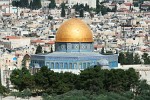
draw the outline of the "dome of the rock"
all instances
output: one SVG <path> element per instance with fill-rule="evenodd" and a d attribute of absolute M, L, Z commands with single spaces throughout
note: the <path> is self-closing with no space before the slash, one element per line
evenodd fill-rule
<path fill-rule="evenodd" d="M 63 23 L 58 30 L 56 34 L 56 42 L 93 42 L 93 39 L 92 32 L 86 23 L 85 23 L 81 20 L 77 18 L 72 18 L 68 20 Z"/>

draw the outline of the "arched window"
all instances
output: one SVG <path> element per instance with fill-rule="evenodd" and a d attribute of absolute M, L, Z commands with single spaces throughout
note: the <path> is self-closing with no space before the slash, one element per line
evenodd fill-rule
<path fill-rule="evenodd" d="M 69 64 L 69 69 L 72 69 L 72 63 Z"/>
<path fill-rule="evenodd" d="M 51 69 L 54 69 L 54 63 L 52 61 L 51 65 Z"/>
<path fill-rule="evenodd" d="M 74 63 L 74 69 L 78 69 L 77 64 L 78 63 Z"/>
<path fill-rule="evenodd" d="M 55 65 L 55 69 L 59 69 L 59 63 L 56 63 Z"/>
<path fill-rule="evenodd" d="M 82 69 L 82 63 L 79 63 L 79 69 Z"/>
<path fill-rule="evenodd" d="M 60 63 L 60 69 L 63 69 L 63 63 Z"/>
<path fill-rule="evenodd" d="M 64 69 L 68 69 L 68 63 L 65 63 L 64 65 Z"/>
<path fill-rule="evenodd" d="M 86 63 L 83 63 L 83 69 L 86 69 Z"/>
<path fill-rule="evenodd" d="M 90 62 L 88 62 L 87 65 L 88 68 L 90 68 Z"/>
<path fill-rule="evenodd" d="M 49 67 L 49 62 L 46 62 L 46 65 L 49 69 L 50 65 Z"/>

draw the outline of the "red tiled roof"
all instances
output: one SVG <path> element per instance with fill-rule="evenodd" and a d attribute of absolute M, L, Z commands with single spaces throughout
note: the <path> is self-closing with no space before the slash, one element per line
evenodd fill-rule
<path fill-rule="evenodd" d="M 9 6 L 9 4 L 1 4 L 0 6 Z M 2 0 L 0 0 L 0 1 L 1 1 Z"/>
<path fill-rule="evenodd" d="M 133 4 L 131 3 L 124 3 L 126 7 L 127 6 L 133 6 Z"/>
<path fill-rule="evenodd" d="M 101 48 L 105 46 L 99 45 L 94 45 L 94 48 Z"/>
<path fill-rule="evenodd" d="M 117 11 L 124 11 L 122 12 L 126 11 L 130 11 L 126 8 L 121 8 Z"/>
<path fill-rule="evenodd" d="M 14 36 L 7 36 L 3 38 L 7 39 L 20 39 L 20 37 Z"/>
<path fill-rule="evenodd" d="M 55 41 L 50 41 L 45 44 L 55 44 Z"/>
<path fill-rule="evenodd" d="M 9 16 L 13 14 L 10 13 L 3 13 L 3 16 Z"/>
<path fill-rule="evenodd" d="M 40 40 L 32 40 L 31 43 L 44 43 L 44 41 Z"/>

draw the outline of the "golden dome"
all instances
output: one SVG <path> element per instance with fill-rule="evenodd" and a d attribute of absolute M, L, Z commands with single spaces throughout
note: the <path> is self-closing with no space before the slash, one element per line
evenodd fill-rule
<path fill-rule="evenodd" d="M 72 18 L 68 20 L 63 23 L 58 30 L 56 34 L 56 42 L 93 42 L 93 38 L 92 33 L 89 27 L 84 22 L 77 18 Z"/>

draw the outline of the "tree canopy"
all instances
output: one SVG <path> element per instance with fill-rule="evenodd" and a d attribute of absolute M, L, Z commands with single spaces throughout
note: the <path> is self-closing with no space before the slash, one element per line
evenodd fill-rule
<path fill-rule="evenodd" d="M 141 64 L 142 63 L 141 60 L 140 55 L 137 53 L 133 54 L 132 52 L 121 52 L 120 54 L 119 52 L 118 62 L 122 65 L 126 65 L 137 64 Z M 144 55 L 143 58 L 144 60 L 145 58 L 145 61 L 149 60 L 148 59 L 148 57 L 147 56 L 149 55 Z M 149 62 L 146 62 L 147 63 Z M 146 59 L 147 59 L 147 60 L 146 60 Z"/>
<path fill-rule="evenodd" d="M 37 92 L 39 92 L 51 94 L 59 94 L 57 95 L 63 94 L 76 89 L 78 90 L 82 90 L 89 91 L 93 94 L 100 94 L 104 91 L 109 92 L 119 92 L 130 91 L 130 89 L 134 88 L 135 90 L 138 85 L 139 81 L 139 77 L 138 73 L 136 73 L 134 69 L 132 69 L 124 70 L 120 69 L 102 70 L 100 66 L 95 66 L 94 68 L 90 68 L 86 69 L 83 71 L 78 75 L 69 72 L 61 73 L 57 73 L 53 71 L 52 71 L 45 66 L 43 66 L 36 74 L 32 75 L 31 75 L 27 69 L 23 67 L 21 70 L 17 69 L 15 69 L 12 73 L 10 77 L 10 79 L 12 83 L 15 87 L 17 89 L 20 91 L 22 91 L 27 88 L 28 88 Z"/>
<path fill-rule="evenodd" d="M 40 45 L 38 45 L 35 53 L 36 54 L 42 53 L 42 46 Z"/>
<path fill-rule="evenodd" d="M 54 9 L 56 6 L 55 0 L 49 0 L 51 1 L 49 5 L 50 10 L 51 9 Z"/>
<path fill-rule="evenodd" d="M 61 17 L 65 17 L 66 15 L 65 11 L 65 7 L 63 6 L 61 10 Z"/>
<path fill-rule="evenodd" d="M 82 8 L 80 11 L 80 17 L 84 17 L 84 10 Z"/>
<path fill-rule="evenodd" d="M 144 59 L 144 64 L 150 64 L 150 55 L 149 57 L 148 53 L 144 53 L 142 56 L 143 61 Z"/>
<path fill-rule="evenodd" d="M 24 89 L 28 88 L 32 89 L 33 88 L 34 80 L 33 82 L 33 77 L 30 73 L 29 70 L 28 70 L 24 67 L 20 70 L 21 69 L 17 69 L 13 70 L 12 74 L 10 76 L 10 80 L 11 82 L 15 87 L 17 89 L 20 91 L 24 90 Z"/>
<path fill-rule="evenodd" d="M 27 0 L 19 0 L 21 1 L 16 0 L 12 0 L 12 6 L 23 8 L 37 9 L 40 9 L 42 7 L 41 2 L 41 0 L 31 0 L 29 4 L 29 1 Z"/>
<path fill-rule="evenodd" d="M 92 68 L 84 69 L 86 70 L 81 71 L 81 73 L 77 75 L 69 72 L 62 73 L 58 73 L 53 71 L 49 69 L 45 66 L 43 66 L 38 72 L 32 75 L 28 72 L 30 71 L 25 68 L 19 69 L 14 69 L 10 77 L 11 82 L 15 87 L 18 91 L 19 90 L 23 97 L 30 97 L 32 93 L 33 94 L 36 93 L 43 96 L 43 100 L 78 100 L 109 100 L 117 100 L 115 99 L 124 100 L 149 100 L 150 98 L 150 87 L 145 80 L 140 80 L 140 77 L 138 73 L 132 68 L 128 69 L 129 70 L 117 69 L 109 69 L 111 70 L 105 69 L 101 69 L 101 67 L 100 66 L 96 66 Z"/>

